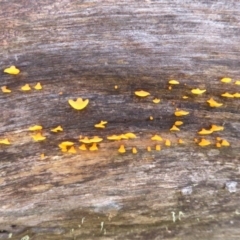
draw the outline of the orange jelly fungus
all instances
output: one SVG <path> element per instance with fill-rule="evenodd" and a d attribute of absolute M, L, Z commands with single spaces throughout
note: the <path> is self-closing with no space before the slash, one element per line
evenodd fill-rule
<path fill-rule="evenodd" d="M 153 116 L 150 116 L 149 119 L 152 120 L 154 119 Z"/>
<path fill-rule="evenodd" d="M 170 129 L 170 131 L 180 131 L 180 130 L 177 126 L 173 125 Z"/>
<path fill-rule="evenodd" d="M 138 91 L 135 91 L 135 95 L 141 97 L 146 97 L 150 95 L 150 93 L 142 90 Z"/>
<path fill-rule="evenodd" d="M 154 104 L 155 103 L 156 104 L 160 102 L 160 99 L 156 98 L 152 100 Z"/>
<path fill-rule="evenodd" d="M 179 139 L 178 142 L 180 144 L 184 144 L 185 142 L 181 139 Z"/>
<path fill-rule="evenodd" d="M 29 127 L 28 130 L 31 131 L 35 131 L 42 130 L 42 126 L 40 125 L 36 125 Z"/>
<path fill-rule="evenodd" d="M 207 146 L 211 144 L 211 142 L 210 141 L 205 139 L 201 139 L 201 141 L 197 144 L 200 146 Z"/>
<path fill-rule="evenodd" d="M 223 139 L 221 143 L 222 146 L 230 146 L 230 144 L 227 140 Z"/>
<path fill-rule="evenodd" d="M 20 73 L 20 70 L 14 66 L 10 66 L 9 68 L 4 69 L 4 73 L 13 74 L 11 75 L 16 75 Z"/>
<path fill-rule="evenodd" d="M 234 95 L 227 92 L 223 94 L 221 94 L 222 97 L 233 98 L 234 98 Z"/>
<path fill-rule="evenodd" d="M 72 153 L 75 154 L 77 152 L 74 146 L 71 146 L 68 151 L 68 153 Z"/>
<path fill-rule="evenodd" d="M 226 78 L 222 78 L 221 81 L 221 82 L 225 83 L 229 83 L 233 80 L 231 78 L 225 77 Z"/>
<path fill-rule="evenodd" d="M 147 148 L 148 153 L 149 152 L 151 151 L 151 147 L 149 145 Z"/>
<path fill-rule="evenodd" d="M 77 100 L 75 101 L 71 99 L 68 100 L 68 102 L 72 108 L 73 108 L 77 110 L 81 110 L 83 109 L 88 105 L 89 101 L 88 99 L 84 100 L 81 98 L 77 98 Z"/>
<path fill-rule="evenodd" d="M 175 80 L 169 80 L 169 82 L 167 83 L 174 85 L 178 85 L 179 83 L 179 81 Z"/>
<path fill-rule="evenodd" d="M 222 146 L 221 143 L 217 142 L 216 145 L 216 147 L 220 148 Z"/>
<path fill-rule="evenodd" d="M 22 92 L 23 91 L 28 91 L 32 89 L 30 87 L 29 84 L 25 84 L 25 85 L 21 87 Z"/>
<path fill-rule="evenodd" d="M 184 116 L 189 114 L 189 112 L 181 110 L 177 110 L 177 112 L 176 110 L 174 114 L 176 115 L 174 116 Z"/>
<path fill-rule="evenodd" d="M 198 88 L 195 89 L 193 89 L 190 91 L 194 94 L 199 95 L 204 93 L 205 92 L 206 92 L 205 88 L 204 90 L 201 90 Z"/>
<path fill-rule="evenodd" d="M 151 140 L 156 141 L 163 141 L 162 137 L 158 135 L 153 135 L 155 136 L 151 137 Z"/>
<path fill-rule="evenodd" d="M 210 98 L 210 99 L 206 101 L 209 103 L 210 107 L 220 107 L 224 104 L 216 102 L 213 98 Z"/>
<path fill-rule="evenodd" d="M 116 85 L 113 87 L 116 89 L 118 89 L 118 86 Z"/>
<path fill-rule="evenodd" d="M 214 132 L 215 131 L 223 131 L 224 129 L 224 127 L 222 126 L 215 125 L 211 125 L 211 129 L 210 130 Z"/>
<path fill-rule="evenodd" d="M 120 145 L 120 146 L 118 150 L 119 153 L 125 153 L 126 151 L 124 145 Z"/>
<path fill-rule="evenodd" d="M 161 150 L 161 146 L 160 145 L 156 145 L 155 149 L 156 151 L 160 151 Z"/>
<path fill-rule="evenodd" d="M 34 87 L 35 90 L 41 90 L 42 88 L 41 83 L 39 81 Z"/>
<path fill-rule="evenodd" d="M 165 146 L 171 146 L 171 141 L 167 139 L 165 142 Z"/>
<path fill-rule="evenodd" d="M 36 133 L 38 134 L 32 135 L 33 140 L 36 141 L 36 142 L 45 140 L 46 138 L 44 135 L 43 137 L 41 133 Z"/>
<path fill-rule="evenodd" d="M 198 132 L 198 134 L 203 135 L 207 135 L 212 133 L 214 131 L 210 130 L 207 130 L 203 128 L 202 130 Z"/>
<path fill-rule="evenodd" d="M 174 125 L 176 126 L 180 126 L 184 123 L 181 121 L 175 121 Z"/>
<path fill-rule="evenodd" d="M 86 151 L 87 149 L 85 144 L 83 144 L 78 148 L 81 150 Z"/>
<path fill-rule="evenodd" d="M 52 129 L 51 128 L 51 132 L 56 132 L 54 133 L 58 132 L 63 131 L 63 129 L 60 125 L 56 127 Z"/>
<path fill-rule="evenodd" d="M 2 92 L 5 93 L 11 93 L 11 90 L 6 87 L 8 86 L 5 86 L 1 87 Z"/>
<path fill-rule="evenodd" d="M 97 151 L 98 150 L 97 143 L 93 143 L 91 147 L 88 149 L 91 151 Z"/>
<path fill-rule="evenodd" d="M 0 139 L 0 144 L 9 145 L 10 145 L 10 143 L 8 139 L 6 138 L 4 139 Z"/>
<path fill-rule="evenodd" d="M 135 154 L 137 153 L 137 151 L 136 147 L 133 147 L 132 149 L 132 153 Z"/>

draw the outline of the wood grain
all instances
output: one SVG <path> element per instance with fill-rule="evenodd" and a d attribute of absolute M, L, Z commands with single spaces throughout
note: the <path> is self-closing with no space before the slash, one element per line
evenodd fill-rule
<path fill-rule="evenodd" d="M 223 92 L 238 93 L 240 88 L 233 82 L 240 79 L 239 66 L 240 4 L 236 1 L 165 1 L 115 1 L 111 0 L 91 1 L 9 0 L 0 2 L 0 36 L 1 70 L 14 64 L 22 71 L 17 77 L 0 72 L 1 87 L 6 85 L 13 92 L 9 94 L 0 93 L 1 114 L 0 119 L 0 139 L 7 137 L 13 143 L 9 146 L 0 146 L 0 239 L 7 239 L 12 232 L 12 239 L 20 239 L 27 235 L 32 239 L 220 239 L 238 239 L 240 219 L 239 190 L 240 178 L 239 167 L 240 141 L 239 100 L 220 97 Z M 62 153 L 57 145 L 64 140 L 72 141 L 78 146 L 80 136 L 100 136 L 104 138 L 97 152 Z M 213 145 L 201 149 L 194 141 L 200 128 L 207 128 L 212 124 L 223 125 L 225 130 L 208 137 L 214 144 L 217 136 L 225 138 L 231 143 L 231 147 L 217 148 Z M 177 107 L 191 112 L 185 118 L 180 132 L 174 133 L 168 131 L 177 119 L 173 113 Z M 162 151 L 146 151 L 147 146 L 156 147 L 150 139 L 155 134 L 160 134 L 163 138 L 172 140 L 172 147 L 162 146 Z M 37 124 L 42 125 L 46 141 L 34 143 L 27 128 Z M 69 106 L 68 99 L 78 98 L 89 99 L 90 103 L 86 109 L 78 112 Z M 112 142 L 106 140 L 107 135 L 135 132 L 137 139 Z M 40 81 L 44 89 L 39 91 L 21 92 L 20 87 L 27 83 L 32 87 Z M 220 108 L 210 108 L 206 102 L 211 97 L 225 104 Z M 135 97 L 134 91 L 142 89 L 151 93 L 150 97 L 142 99 Z M 193 96 L 189 90 L 197 87 L 208 90 L 201 96 Z M 92 126 L 102 120 L 108 120 L 107 128 L 101 131 Z M 169 79 L 178 79 L 181 84 L 168 90 Z M 221 77 L 231 77 L 234 81 L 227 85 L 220 82 Z M 50 129 L 59 125 L 65 130 L 60 133 L 52 133 Z M 120 155 L 117 150 L 122 143 L 128 151 Z M 154 96 L 162 99 L 160 104 L 151 103 Z M 181 137 L 186 143 L 182 147 L 176 142 Z M 131 153 L 131 147 L 139 148 L 136 156 Z M 182 95 L 188 95 L 189 99 L 183 100 Z M 40 158 L 41 153 L 45 154 L 45 159 Z"/>

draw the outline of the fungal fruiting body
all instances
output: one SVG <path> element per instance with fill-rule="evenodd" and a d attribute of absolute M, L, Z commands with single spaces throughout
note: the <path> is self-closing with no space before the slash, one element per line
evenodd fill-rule
<path fill-rule="evenodd" d="M 221 94 L 222 97 L 233 98 L 234 98 L 234 95 L 227 92 L 223 94 Z"/>
<path fill-rule="evenodd" d="M 77 98 L 77 100 L 75 101 L 71 99 L 68 100 L 68 102 L 70 105 L 72 107 L 77 110 L 81 110 L 83 109 L 88 105 L 89 101 L 88 99 L 84 100 L 81 98 Z"/>
<path fill-rule="evenodd" d="M 224 127 L 222 126 L 215 125 L 211 125 L 211 129 L 210 129 L 212 132 L 217 131 L 223 131 L 224 129 Z"/>
<path fill-rule="evenodd" d="M 165 142 L 165 146 L 171 146 L 171 141 L 167 139 Z"/>
<path fill-rule="evenodd" d="M 97 143 L 95 141 L 89 149 L 90 151 L 94 151 L 98 150 Z"/>
<path fill-rule="evenodd" d="M 87 149 L 85 144 L 83 144 L 78 148 L 81 150 L 86 151 Z"/>
<path fill-rule="evenodd" d="M 216 102 L 213 98 L 211 98 L 208 100 L 206 101 L 208 102 L 210 107 L 220 107 L 224 104 Z"/>
<path fill-rule="evenodd" d="M 41 133 L 36 133 L 38 134 L 32 135 L 33 140 L 36 141 L 36 142 L 45 140 L 46 138 L 44 135 L 43 137 Z"/>
<path fill-rule="evenodd" d="M 225 83 L 229 83 L 233 80 L 231 78 L 225 77 L 221 79 L 221 82 Z"/>
<path fill-rule="evenodd" d="M 168 83 L 172 85 L 178 85 L 179 83 L 179 81 L 175 80 L 169 80 L 169 82 Z"/>
<path fill-rule="evenodd" d="M 126 151 L 124 145 L 120 145 L 120 146 L 118 150 L 119 153 L 125 153 Z"/>
<path fill-rule="evenodd" d="M 222 146 L 230 146 L 230 144 L 227 140 L 223 139 L 221 143 Z"/>
<path fill-rule="evenodd" d="M 174 116 L 184 116 L 189 114 L 189 112 L 181 110 L 177 110 L 177 112 L 176 110 L 174 114 L 176 115 Z"/>
<path fill-rule="evenodd" d="M 155 149 L 157 150 L 155 151 L 160 151 L 161 150 L 161 146 L 160 145 L 156 145 Z"/>
<path fill-rule="evenodd" d="M 149 145 L 147 148 L 148 153 L 149 152 L 151 151 L 151 147 Z"/>
<path fill-rule="evenodd" d="M 70 153 L 76 154 L 75 153 L 77 152 L 74 146 L 71 146 L 68 151 Z"/>
<path fill-rule="evenodd" d="M 42 88 L 41 83 L 38 82 L 34 87 L 35 90 L 41 90 Z"/>
<path fill-rule="evenodd" d="M 217 142 L 216 145 L 216 147 L 220 148 L 222 146 L 221 143 Z"/>
<path fill-rule="evenodd" d="M 210 141 L 205 139 L 201 139 L 201 141 L 197 144 L 200 146 L 207 146 L 211 144 L 211 142 Z"/>
<path fill-rule="evenodd" d="M 205 92 L 206 92 L 205 88 L 204 90 L 201 90 L 198 88 L 195 89 L 193 89 L 190 91 L 194 94 L 199 95 L 204 93 Z"/>
<path fill-rule="evenodd" d="M 141 97 L 146 97 L 150 95 L 150 93 L 142 90 L 138 91 L 135 91 L 135 95 Z"/>
<path fill-rule="evenodd" d="M 5 86 L 1 87 L 2 92 L 5 93 L 11 93 L 11 90 L 6 87 L 8 86 Z"/>
<path fill-rule="evenodd" d="M 236 98 L 240 98 L 240 93 L 236 93 L 232 95 L 235 97 Z"/>
<path fill-rule="evenodd" d="M 29 84 L 25 84 L 25 85 L 21 87 L 22 92 L 23 91 L 27 91 L 31 90 L 31 86 L 30 88 Z"/>
<path fill-rule="evenodd" d="M 31 131 L 35 131 L 42 130 L 42 126 L 40 125 L 36 125 L 29 127 L 28 130 Z"/>
<path fill-rule="evenodd" d="M 176 126 L 180 126 L 184 123 L 181 121 L 175 121 L 174 125 Z"/>
<path fill-rule="evenodd" d="M 173 125 L 170 129 L 170 131 L 180 131 L 180 130 L 177 126 Z"/>
<path fill-rule="evenodd" d="M 87 137 L 83 137 L 85 138 L 78 140 L 81 142 L 86 144 L 91 143 L 92 143 L 90 139 Z"/>
<path fill-rule="evenodd" d="M 20 70 L 14 66 L 10 66 L 9 68 L 4 69 L 4 73 L 7 73 L 12 75 L 16 75 L 20 73 Z"/>
<path fill-rule="evenodd" d="M 98 143 L 102 141 L 104 139 L 97 136 L 95 136 L 89 140 L 91 141 L 89 142 L 94 143 Z"/>
<path fill-rule="evenodd" d="M 56 127 L 52 129 L 51 128 L 51 132 L 56 132 L 54 133 L 58 132 L 63 131 L 63 129 L 60 125 Z"/>
<path fill-rule="evenodd" d="M 0 139 L 0 144 L 9 145 L 10 145 L 10 143 L 8 139 L 6 138 L 4 139 Z"/>
<path fill-rule="evenodd" d="M 236 81 L 235 82 L 236 85 L 240 85 L 240 80 L 238 80 Z"/>
<path fill-rule="evenodd" d="M 136 147 L 133 147 L 132 149 L 132 153 L 135 154 L 137 153 L 137 151 Z"/>
<path fill-rule="evenodd" d="M 126 139 L 132 139 L 136 138 L 136 135 L 134 133 L 128 132 L 129 133 L 125 133 L 124 136 L 128 138 Z"/>
<path fill-rule="evenodd" d="M 185 99 L 188 99 L 188 96 L 184 96 L 181 98 Z"/>
<path fill-rule="evenodd" d="M 180 144 L 184 144 L 184 141 L 181 139 L 179 139 L 178 142 Z"/>
<path fill-rule="evenodd" d="M 154 119 L 153 116 L 150 116 L 149 119 L 152 120 Z"/>
<path fill-rule="evenodd" d="M 121 140 L 121 136 L 117 135 L 110 135 L 112 136 L 108 136 L 107 139 L 110 140 Z"/>
<path fill-rule="evenodd" d="M 116 89 L 118 89 L 118 86 L 116 85 L 113 87 Z"/>
<path fill-rule="evenodd" d="M 40 159 L 44 159 L 45 157 L 44 153 L 43 153 L 40 155 Z"/>
<path fill-rule="evenodd" d="M 160 102 L 160 99 L 156 98 L 154 100 L 153 98 L 153 103 L 157 104 L 158 103 Z"/>
<path fill-rule="evenodd" d="M 62 152 L 67 152 L 67 147 L 70 147 L 74 145 L 74 143 L 69 141 L 66 141 L 62 142 L 58 145 Z"/>
<path fill-rule="evenodd" d="M 156 141 L 163 141 L 162 137 L 158 135 L 154 135 L 151 139 L 151 140 Z"/>
<path fill-rule="evenodd" d="M 109 122 L 105 121 L 101 121 L 100 123 L 94 125 L 95 128 L 105 128 L 105 125 Z"/>
<path fill-rule="evenodd" d="M 207 135 L 212 133 L 214 131 L 210 130 L 207 130 L 203 128 L 202 130 L 198 132 L 198 134 L 203 135 Z"/>

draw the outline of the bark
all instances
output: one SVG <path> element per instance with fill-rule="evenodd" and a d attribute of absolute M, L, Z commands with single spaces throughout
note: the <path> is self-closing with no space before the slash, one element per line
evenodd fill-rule
<path fill-rule="evenodd" d="M 0 119 L 0 139 L 8 138 L 12 145 L 0 145 L 0 239 L 20 239 L 27 236 L 34 239 L 239 239 L 240 230 L 239 177 L 239 141 L 240 131 L 239 98 L 223 98 L 220 94 L 240 92 L 240 86 L 233 84 L 239 77 L 239 36 L 240 4 L 235 0 L 205 1 L 166 1 L 132 1 L 102 1 L 40 0 L 36 1 L 18 0 L 9 0 L 0 2 L 1 87 L 6 86 L 13 91 L 9 94 L 0 93 L 1 114 Z M 63 141 L 73 141 L 77 149 L 80 135 L 89 137 L 97 135 L 104 139 L 96 152 L 77 150 L 77 154 L 62 153 L 57 145 Z M 194 138 L 200 139 L 197 132 L 203 128 L 209 128 L 211 124 L 223 125 L 225 130 L 206 137 L 212 144 L 207 147 L 199 147 Z M 41 142 L 34 142 L 28 129 L 31 125 L 43 125 L 42 133 L 47 139 Z M 78 111 L 70 107 L 68 100 L 80 97 L 90 101 L 86 109 Z M 107 140 L 106 136 L 131 132 L 137 135 L 136 139 L 113 142 Z M 172 147 L 167 147 L 161 142 L 162 151 L 154 150 L 156 144 L 150 139 L 155 133 L 172 142 Z M 4 74 L 2 70 L 12 65 L 18 67 L 22 72 L 16 76 Z M 39 81 L 44 89 L 24 92 L 20 89 L 26 82 L 33 88 Z M 216 136 L 230 141 L 231 147 L 215 147 Z M 210 108 L 206 101 L 212 97 L 223 104 L 221 108 Z M 174 133 L 169 131 L 175 121 L 183 119 L 181 131 Z M 176 108 L 191 112 L 187 116 L 178 118 L 173 115 Z M 135 90 L 145 90 L 152 94 L 146 98 L 140 98 L 134 95 Z M 206 93 L 196 97 L 189 91 L 194 88 L 207 89 Z M 108 121 L 106 129 L 95 129 L 94 125 L 102 120 Z M 168 90 L 169 79 L 176 79 L 181 83 Z M 53 133 L 49 130 L 59 125 L 63 126 L 64 132 Z M 220 82 L 221 77 L 231 77 L 233 82 L 226 84 Z M 126 154 L 117 153 L 121 144 L 126 146 Z M 154 96 L 162 99 L 159 104 L 152 103 Z M 137 147 L 138 153 L 134 155 L 131 151 L 132 147 Z M 179 137 L 186 142 L 182 145 L 178 144 Z M 152 149 L 151 153 L 146 150 L 149 145 Z M 46 158 L 39 158 L 43 152 Z M 181 99 L 186 94 L 188 99 Z"/>

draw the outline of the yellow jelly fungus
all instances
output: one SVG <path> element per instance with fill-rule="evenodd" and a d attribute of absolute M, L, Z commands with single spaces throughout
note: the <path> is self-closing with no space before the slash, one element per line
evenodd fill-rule
<path fill-rule="evenodd" d="M 88 105 L 89 101 L 88 99 L 84 100 L 81 98 L 77 98 L 77 100 L 75 101 L 71 99 L 68 100 L 68 102 L 70 105 L 72 107 L 77 110 L 81 110 L 83 109 Z"/>
<path fill-rule="evenodd" d="M 194 89 L 193 89 L 190 91 L 194 94 L 199 95 L 204 93 L 205 92 L 207 91 L 205 90 L 201 90 L 198 88 Z"/>
<path fill-rule="evenodd" d="M 74 146 L 71 146 L 69 150 L 67 151 L 70 153 L 76 153 L 77 152 Z"/>
<path fill-rule="evenodd" d="M 232 95 L 235 97 L 236 98 L 240 98 L 240 93 L 236 93 Z"/>
<path fill-rule="evenodd" d="M 181 98 L 185 99 L 188 99 L 188 96 L 184 96 Z"/>
<path fill-rule="evenodd" d="M 30 131 L 35 131 L 42 130 L 42 126 L 39 125 L 35 125 L 30 127 L 27 129 Z"/>
<path fill-rule="evenodd" d="M 175 111 L 175 116 L 184 116 L 189 114 L 189 112 L 181 110 L 177 111 Z"/>
<path fill-rule="evenodd" d="M 198 132 L 198 134 L 203 135 L 207 135 L 212 133 L 214 131 L 210 130 L 207 130 L 203 128 L 202 130 Z"/>
<path fill-rule="evenodd" d="M 170 129 L 170 131 L 180 131 L 180 130 L 177 126 L 173 125 Z"/>
<path fill-rule="evenodd" d="M 89 139 L 91 143 L 98 143 L 102 141 L 104 139 L 97 136 L 92 137 L 94 138 Z"/>
<path fill-rule="evenodd" d="M 223 139 L 219 137 L 216 137 L 216 138 L 217 141 L 221 141 Z"/>
<path fill-rule="evenodd" d="M 135 154 L 137 153 L 137 151 L 136 147 L 133 147 L 132 149 L 132 153 Z"/>
<path fill-rule="evenodd" d="M 222 97 L 233 98 L 234 98 L 234 95 L 227 92 L 223 94 L 221 94 Z"/>
<path fill-rule="evenodd" d="M 184 123 L 181 121 L 175 121 L 174 125 L 176 126 L 180 126 Z"/>
<path fill-rule="evenodd" d="M 158 103 L 160 102 L 160 99 L 156 98 L 154 100 L 153 98 L 153 103 L 157 104 Z"/>
<path fill-rule="evenodd" d="M 230 146 L 230 144 L 227 140 L 223 139 L 221 143 L 222 146 Z"/>
<path fill-rule="evenodd" d="M 63 131 L 63 129 L 60 125 L 55 128 L 51 129 L 51 132 L 58 132 Z"/>
<path fill-rule="evenodd" d="M 46 139 L 47 138 L 41 135 L 43 134 L 40 133 L 36 133 L 38 134 L 32 135 L 33 140 L 37 142 L 40 141 L 42 141 Z"/>
<path fill-rule="evenodd" d="M 149 152 L 151 151 L 151 147 L 149 145 L 147 148 L 148 153 Z"/>
<path fill-rule="evenodd" d="M 236 85 L 240 85 L 240 80 L 238 80 L 236 81 L 235 82 Z"/>
<path fill-rule="evenodd" d="M 120 137 L 122 139 L 128 139 L 127 135 L 126 137 L 125 134 L 121 134 Z"/>
<path fill-rule="evenodd" d="M 22 92 L 23 91 L 28 91 L 32 89 L 30 87 L 29 84 L 25 84 L 25 85 L 21 87 Z"/>
<path fill-rule="evenodd" d="M 67 147 L 66 146 L 62 146 L 60 147 L 62 152 L 67 152 Z"/>
<path fill-rule="evenodd" d="M 155 149 L 156 151 L 160 151 L 161 150 L 161 146 L 160 145 L 156 145 Z"/>
<path fill-rule="evenodd" d="M 108 136 L 107 139 L 110 140 L 121 140 L 121 136 L 117 135 L 110 135 L 112 136 Z"/>
<path fill-rule="evenodd" d="M 116 85 L 113 87 L 116 89 L 118 89 L 118 86 Z"/>
<path fill-rule="evenodd" d="M 197 143 L 198 141 L 198 139 L 196 138 L 194 138 L 194 142 Z"/>
<path fill-rule="evenodd" d="M 45 157 L 44 153 L 43 153 L 40 155 L 40 159 L 44 159 Z"/>
<path fill-rule="evenodd" d="M 167 139 L 165 142 L 165 146 L 171 146 L 171 141 Z"/>
<path fill-rule="evenodd" d="M 92 143 L 92 141 L 87 137 L 83 137 L 85 138 L 78 140 L 81 142 L 87 144 Z"/>
<path fill-rule="evenodd" d="M 222 146 L 221 143 L 217 142 L 216 145 L 216 147 L 220 148 Z"/>
<path fill-rule="evenodd" d="M 42 88 L 41 83 L 38 82 L 34 87 L 35 90 L 41 90 Z"/>
<path fill-rule="evenodd" d="M 1 88 L 2 92 L 5 93 L 10 93 L 12 91 L 6 87 L 8 86 L 4 86 L 2 87 Z"/>
<path fill-rule="evenodd" d="M 212 132 L 217 131 L 223 131 L 224 129 L 224 127 L 222 126 L 215 125 L 211 125 L 211 129 L 210 129 Z"/>
<path fill-rule="evenodd" d="M 59 144 L 60 149 L 62 147 L 60 146 L 69 147 L 74 145 L 74 142 L 66 141 L 62 142 Z"/>
<path fill-rule="evenodd" d="M 207 146 L 211 144 L 211 142 L 210 141 L 205 139 L 201 139 L 201 141 L 197 144 L 200 146 Z"/>
<path fill-rule="evenodd" d="M 141 97 L 146 97 L 150 95 L 150 93 L 142 90 L 138 91 L 135 91 L 135 95 Z"/>
<path fill-rule="evenodd" d="M 86 151 L 87 149 L 85 144 L 83 144 L 78 148 L 81 150 Z"/>
<path fill-rule="evenodd" d="M 130 133 L 126 133 L 123 135 L 129 139 L 133 139 L 137 137 L 136 136 L 134 133 L 128 132 Z"/>
<path fill-rule="evenodd" d="M 20 73 L 20 70 L 18 69 L 14 66 L 10 66 L 9 68 L 4 69 L 4 73 L 13 74 L 11 75 L 16 75 Z"/>
<path fill-rule="evenodd" d="M 151 139 L 151 140 L 156 141 L 163 141 L 162 137 L 158 135 L 154 135 Z"/>
<path fill-rule="evenodd" d="M 97 151 L 98 150 L 97 143 L 93 143 L 91 147 L 88 149 L 91 151 Z"/>
<path fill-rule="evenodd" d="M 148 118 L 151 120 L 155 119 L 151 116 Z"/>
<path fill-rule="evenodd" d="M 180 84 L 179 83 L 179 81 L 175 80 L 169 80 L 169 84 L 176 85 Z"/>
<path fill-rule="evenodd" d="M 210 98 L 210 99 L 206 101 L 209 103 L 210 107 L 219 107 L 223 105 L 224 104 L 216 102 L 213 98 Z"/>
<path fill-rule="evenodd" d="M 105 128 L 105 125 L 98 123 L 100 124 L 95 124 L 94 127 L 97 128 Z"/>
<path fill-rule="evenodd" d="M 224 77 L 226 78 L 222 78 L 221 81 L 221 82 L 225 83 L 229 83 L 233 80 L 230 78 Z"/>
<path fill-rule="evenodd" d="M 124 145 L 120 145 L 120 146 L 118 150 L 119 153 L 125 153 L 126 151 Z"/>
<path fill-rule="evenodd" d="M 178 142 L 180 144 L 184 144 L 184 141 L 181 139 L 179 139 Z"/>
<path fill-rule="evenodd" d="M 4 139 L 0 139 L 0 144 L 10 145 L 10 143 L 8 139 L 6 138 Z"/>

